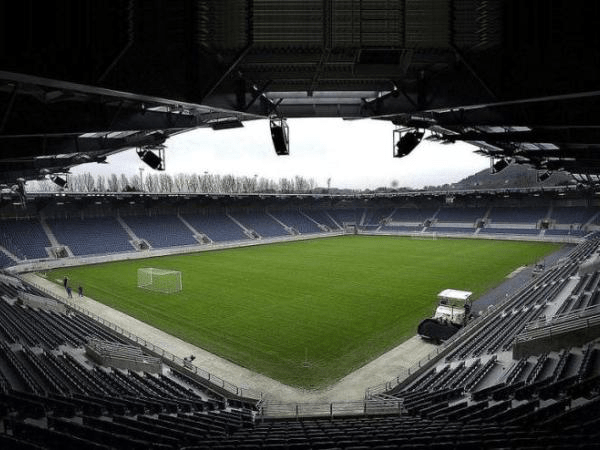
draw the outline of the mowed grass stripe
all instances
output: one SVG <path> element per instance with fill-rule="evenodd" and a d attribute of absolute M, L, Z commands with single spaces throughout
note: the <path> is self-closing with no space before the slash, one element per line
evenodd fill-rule
<path fill-rule="evenodd" d="M 433 313 L 438 291 L 448 288 L 474 291 L 476 297 L 496 285 L 518 266 L 532 263 L 560 247 L 556 244 L 506 241 L 445 239 L 432 241 L 395 237 L 344 236 L 335 238 L 285 243 L 121 262 L 57 270 L 48 274 L 50 279 L 61 280 L 64 275 L 70 276 L 74 288 L 79 282 L 84 286 L 86 295 L 236 363 L 291 385 L 307 388 L 320 388 L 328 385 L 414 335 L 418 322 Z M 168 295 L 137 289 L 137 270 L 140 266 L 180 270 L 183 275 L 183 292 Z M 304 368 L 306 354 L 309 365 Z"/>

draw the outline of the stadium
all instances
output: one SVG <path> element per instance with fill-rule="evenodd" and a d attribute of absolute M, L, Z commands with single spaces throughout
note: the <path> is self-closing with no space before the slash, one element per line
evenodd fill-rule
<path fill-rule="evenodd" d="M 600 440 L 600 200 L 596 184 L 600 170 L 596 135 L 597 81 L 584 43 L 596 44 L 597 9 L 576 11 L 564 2 L 439 1 L 154 1 L 120 1 L 105 6 L 88 0 L 77 5 L 27 2 L 4 15 L 23 18 L 23 31 L 14 35 L 17 58 L 4 58 L 0 71 L 0 177 L 3 184 L 0 206 L 0 442 L 6 449 L 189 449 L 596 448 Z M 535 168 L 536 180 L 527 186 L 482 187 L 342 193 L 311 189 L 294 192 L 168 192 L 133 189 L 73 191 L 68 185 L 70 169 L 134 147 L 141 161 L 156 171 L 164 170 L 168 137 L 196 128 L 229 129 L 260 118 L 268 122 L 276 155 L 289 154 L 287 117 L 335 117 L 392 121 L 394 157 L 405 157 L 426 138 L 446 144 L 464 140 L 490 159 L 490 178 L 502 179 L 512 166 Z M 43 178 L 58 186 L 49 192 L 30 191 L 27 187 Z M 554 173 L 568 173 L 569 183 L 548 184 Z M 538 65 L 549 58 L 559 62 L 551 72 Z"/>

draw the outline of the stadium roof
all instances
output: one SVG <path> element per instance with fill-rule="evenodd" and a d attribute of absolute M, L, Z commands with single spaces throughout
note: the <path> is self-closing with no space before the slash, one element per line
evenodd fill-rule
<path fill-rule="evenodd" d="M 270 117 L 340 117 L 353 120 L 371 118 L 393 122 L 406 133 L 414 129 L 429 129 L 431 138 L 446 142 L 466 141 L 476 145 L 483 154 L 547 171 L 568 170 L 584 183 L 600 181 L 600 85 L 598 78 L 600 4 L 594 2 L 576 3 L 564 1 L 511 2 L 474 0 L 388 0 L 384 1 L 302 0 L 189 0 L 41 2 L 26 0 L 0 5 L 5 29 L 11 29 L 0 52 L 0 184 L 43 177 L 88 161 L 104 162 L 106 156 L 129 148 L 158 149 L 172 135 L 198 127 L 226 128 L 242 126 L 244 121 Z"/>

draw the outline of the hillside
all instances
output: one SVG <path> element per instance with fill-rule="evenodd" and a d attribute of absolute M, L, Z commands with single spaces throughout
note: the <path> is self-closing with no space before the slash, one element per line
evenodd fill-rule
<path fill-rule="evenodd" d="M 509 166 L 501 172 L 492 175 L 488 169 L 483 170 L 460 181 L 451 185 L 450 189 L 481 189 L 516 188 L 553 186 L 569 184 L 574 184 L 574 179 L 570 174 L 565 172 L 553 172 L 548 179 L 544 181 L 538 181 L 538 171 L 522 165 L 514 164 Z"/>

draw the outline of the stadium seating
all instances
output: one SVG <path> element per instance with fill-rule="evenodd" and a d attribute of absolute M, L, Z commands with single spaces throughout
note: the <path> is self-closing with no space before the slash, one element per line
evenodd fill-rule
<path fill-rule="evenodd" d="M 424 227 L 420 226 L 416 226 L 398 225 L 385 225 L 382 229 L 382 231 L 389 232 L 397 232 L 404 233 L 409 232 L 413 233 L 422 231 Z"/>
<path fill-rule="evenodd" d="M 554 318 L 597 306 L 600 301 L 600 272 L 588 273 L 575 282 L 580 264 L 600 248 L 600 236 L 588 233 L 587 238 L 523 286 L 442 348 L 442 353 L 388 391 L 372 400 L 395 401 L 401 406 L 395 414 L 384 413 L 295 419 L 259 417 L 255 402 L 218 391 L 182 367 L 162 365 L 159 372 L 120 369 L 102 365 L 85 355 L 85 345 L 92 338 L 120 345 L 132 345 L 131 341 L 78 312 L 60 313 L 22 305 L 17 299 L 21 291 L 44 295 L 18 282 L 0 281 L 0 448 L 247 449 L 338 449 L 445 448 L 452 449 L 511 448 L 592 448 L 600 442 L 600 343 L 593 342 L 514 359 L 510 353 L 516 338 L 530 322 L 552 313 Z M 60 244 L 69 245 L 76 255 L 102 254 L 128 240 L 113 218 L 74 220 L 47 220 Z M 442 207 L 437 209 L 398 208 L 385 232 L 421 231 L 423 227 L 410 225 L 436 216 L 438 222 L 429 231 L 461 233 L 475 228 L 445 225 L 453 223 L 473 224 L 487 209 Z M 194 244 L 193 233 L 176 215 L 124 217 L 136 234 L 158 248 Z M 364 228 L 377 229 L 394 208 L 303 210 L 314 221 L 334 229 L 346 222 L 363 222 Z M 182 215 L 185 221 L 217 243 L 248 239 L 240 227 L 224 213 Z M 232 217 L 265 237 L 289 235 L 283 226 L 264 212 L 231 213 Z M 540 234 L 533 224 L 549 210 L 540 208 L 498 228 L 481 229 L 481 233 Z M 279 221 L 303 234 L 323 232 L 314 222 L 295 209 L 270 213 Z M 2 238 L 12 244 L 16 255 L 24 259 L 26 243 L 5 237 L 18 231 L 10 225 L 2 228 Z M 86 228 L 96 226 L 111 244 L 102 251 L 93 237 L 85 238 Z M 25 227 L 32 227 L 37 246 L 48 246 L 43 228 L 33 219 Z M 566 211 L 554 209 L 557 218 L 568 220 Z M 532 228 L 515 228 L 509 224 L 528 225 Z M 581 210 L 581 218 L 590 212 Z"/>
<path fill-rule="evenodd" d="M 439 211 L 436 217 L 439 222 L 461 222 L 474 224 L 476 220 L 483 218 L 488 208 L 472 207 L 474 208 L 454 207 L 442 207 Z"/>
<path fill-rule="evenodd" d="M 206 235 L 214 242 L 236 241 L 250 239 L 244 233 L 242 228 L 224 214 L 208 214 L 204 215 L 196 214 L 184 214 L 181 216 L 190 223 L 197 231 Z"/>
<path fill-rule="evenodd" d="M 540 235 L 540 229 L 518 228 L 485 227 L 480 229 L 480 233 L 487 234 L 515 235 Z"/>
<path fill-rule="evenodd" d="M 394 210 L 393 208 L 377 208 L 375 209 L 368 209 L 363 224 L 364 227 L 371 227 L 378 226 L 382 225 L 382 222 L 392 214 Z"/>
<path fill-rule="evenodd" d="M 73 219 L 48 219 L 47 222 L 60 244 L 68 246 L 74 255 L 78 256 L 126 252 L 134 250 L 129 242 L 130 237 L 114 217 L 99 217 L 97 218 Z"/>
<path fill-rule="evenodd" d="M 553 208 L 550 218 L 560 224 L 579 224 L 581 225 L 587 223 L 599 211 L 595 208 L 575 207 L 562 207 L 558 206 Z"/>
<path fill-rule="evenodd" d="M 583 237 L 588 232 L 578 229 L 549 229 L 545 231 L 545 235 L 548 236 L 568 236 Z"/>
<path fill-rule="evenodd" d="M 327 211 L 314 209 L 315 210 L 302 210 L 306 214 L 316 222 L 322 225 L 327 227 L 331 230 L 336 230 L 340 228 L 343 224 L 336 224 L 328 213 Z"/>
<path fill-rule="evenodd" d="M 436 226 L 429 227 L 428 231 L 436 232 L 440 233 L 461 234 L 459 233 L 467 234 L 471 234 L 475 232 L 475 228 L 471 227 L 455 227 L 445 226 L 438 224 L 434 225 Z"/>
<path fill-rule="evenodd" d="M 8 267 L 9 266 L 14 264 L 14 261 L 4 253 L 0 251 L 0 268 Z"/>
<path fill-rule="evenodd" d="M 257 232 L 261 237 L 265 238 L 283 236 L 288 236 L 290 235 L 281 224 L 263 212 L 236 212 L 231 214 L 236 219 L 248 228 Z"/>
<path fill-rule="evenodd" d="M 48 255 L 45 249 L 51 245 L 39 221 L 35 219 L 21 219 L 19 220 L 0 220 L 0 244 L 20 259 L 29 259 L 46 258 Z"/>
<path fill-rule="evenodd" d="M 397 208 L 391 218 L 391 222 L 406 222 L 410 223 L 414 222 L 423 223 L 425 220 L 433 218 L 433 217 L 437 211 L 437 208 Z"/>
<path fill-rule="evenodd" d="M 11 424 L 0 432 L 0 444 L 15 448 L 178 448 L 188 444 L 203 442 L 208 437 L 224 436 L 252 424 L 253 402 L 234 400 L 229 401 L 180 369 L 163 367 L 159 373 L 140 372 L 102 366 L 85 355 L 84 346 L 92 338 L 99 339 L 107 345 L 125 349 L 129 348 L 127 339 L 105 328 L 81 313 L 71 311 L 67 314 L 35 309 L 20 305 L 15 298 L 21 290 L 31 290 L 17 283 L 1 281 L 0 287 L 0 415 Z M 43 423 L 28 420 L 44 418 Z"/>
<path fill-rule="evenodd" d="M 271 213 L 275 217 L 286 225 L 293 228 L 302 234 L 307 234 L 318 233 L 322 231 L 317 224 L 308 218 L 299 211 L 276 211 Z"/>
<path fill-rule="evenodd" d="M 341 228 L 346 223 L 354 224 L 359 225 L 364 209 L 353 209 L 328 209 L 327 213 Z"/>
<path fill-rule="evenodd" d="M 184 213 L 180 218 L 175 214 L 148 214 L 143 208 L 131 209 L 123 219 L 125 223 L 139 238 L 147 241 L 151 247 L 159 249 L 199 244 L 200 236 L 194 236 L 194 230 L 205 237 L 204 242 L 224 243 L 263 237 L 291 237 L 297 234 L 313 234 L 340 230 L 344 223 L 356 224 L 361 231 L 407 234 L 421 231 L 460 235 L 471 234 L 560 238 L 582 238 L 593 232 L 575 220 L 590 220 L 598 212 L 593 208 L 574 207 L 526 208 L 495 206 L 491 208 L 482 207 L 444 206 L 439 208 L 414 206 L 408 207 L 358 207 L 311 209 L 253 210 L 249 209 L 220 212 L 211 210 L 200 213 Z M 73 218 L 46 218 L 46 223 L 59 244 L 67 246 L 75 257 L 133 252 L 132 238 L 114 216 L 84 217 L 80 212 Z M 0 220 L 0 244 L 19 260 L 53 258 L 46 250 L 51 244 L 40 222 L 36 219 Z M 538 229 L 537 222 L 549 212 L 556 217 L 546 230 Z M 492 213 L 491 222 L 481 229 L 475 228 L 475 221 L 487 214 L 488 208 Z M 0 251 L 0 267 L 8 267 L 16 262 Z M 256 232 L 254 237 L 244 232 L 244 228 Z"/>
<path fill-rule="evenodd" d="M 494 206 L 491 210 L 489 218 L 493 223 L 500 223 L 504 224 L 509 223 L 520 223 L 518 224 L 528 223 L 535 225 L 538 221 L 547 217 L 548 212 L 548 208 L 539 207 L 525 208 L 506 207 Z"/>
<path fill-rule="evenodd" d="M 184 224 L 177 216 L 167 215 L 159 215 L 155 216 L 128 216 L 123 219 L 139 238 L 148 241 L 153 248 L 161 248 L 188 245 L 194 245 L 199 243 L 193 238 L 193 232 L 188 228 Z"/>

